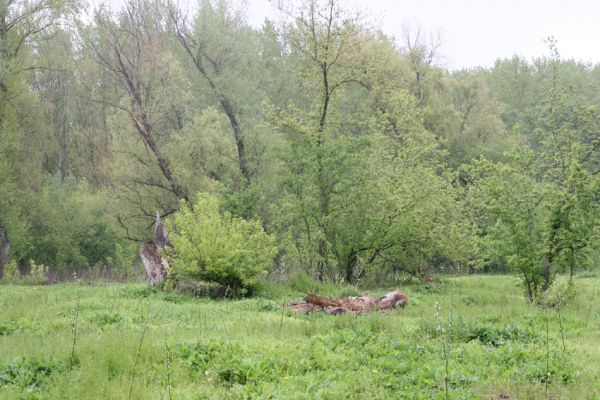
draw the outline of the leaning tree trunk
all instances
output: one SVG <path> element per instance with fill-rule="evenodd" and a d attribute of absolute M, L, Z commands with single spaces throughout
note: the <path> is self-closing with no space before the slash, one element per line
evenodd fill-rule
<path fill-rule="evenodd" d="M 5 268 L 8 262 L 10 244 L 7 233 L 4 228 L 0 225 L 0 279 L 2 279 L 4 275 Z"/>
<path fill-rule="evenodd" d="M 168 238 L 168 234 L 165 226 L 161 221 L 159 213 L 157 212 L 155 231 L 155 237 L 154 242 L 143 244 L 140 248 L 139 252 L 144 264 L 150 284 L 154 285 L 162 281 L 167 277 L 170 267 L 167 259 L 160 254 L 160 251 L 168 246 L 172 248 L 172 245 Z"/>

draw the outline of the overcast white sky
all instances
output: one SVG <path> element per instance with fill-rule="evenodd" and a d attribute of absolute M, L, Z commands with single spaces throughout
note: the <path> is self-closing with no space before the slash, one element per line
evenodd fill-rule
<path fill-rule="evenodd" d="M 369 14 L 371 19 L 386 33 L 399 38 L 402 34 L 402 26 L 418 26 L 427 31 L 439 31 L 442 39 L 442 65 L 452 69 L 468 68 L 479 66 L 491 66 L 498 57 L 511 57 L 514 53 L 529 58 L 549 54 L 543 39 L 549 36 L 555 36 L 562 57 L 593 63 L 600 63 L 600 1 L 594 0 L 404 0 L 341 0 L 350 7 L 358 6 Z M 267 0 L 232 0 L 239 4 L 246 4 L 249 20 L 253 25 L 260 26 L 265 18 L 276 16 Z M 120 0 L 109 0 L 113 5 L 119 4 Z M 195 0 L 178 0 L 184 2 L 195 3 Z M 103 0 L 91 0 L 97 4 Z"/>

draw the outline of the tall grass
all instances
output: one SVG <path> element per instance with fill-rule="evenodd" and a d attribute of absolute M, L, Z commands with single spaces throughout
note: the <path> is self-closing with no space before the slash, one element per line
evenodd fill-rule
<path fill-rule="evenodd" d="M 439 285 L 411 284 L 403 288 L 409 297 L 409 305 L 388 315 L 373 314 L 360 316 L 294 315 L 281 305 L 312 291 L 331 296 L 364 292 L 356 287 L 331 287 L 301 280 L 286 284 L 263 287 L 259 297 L 241 300 L 214 301 L 160 292 L 139 284 L 121 284 L 30 286 L 0 285 L 0 399 L 38 398 L 43 399 L 143 399 L 151 398 L 192 399 L 284 398 L 289 399 L 408 399 L 511 398 L 530 399 L 547 398 L 579 399 L 600 398 L 600 318 L 597 308 L 588 309 L 594 291 L 596 277 L 576 278 L 576 297 L 561 306 L 560 313 L 542 310 L 527 302 L 512 276 L 445 277 Z M 381 288 L 368 293 L 381 294 L 391 288 Z M 68 373 L 71 358 L 79 360 Z M 440 311 L 436 321 L 436 302 Z"/>

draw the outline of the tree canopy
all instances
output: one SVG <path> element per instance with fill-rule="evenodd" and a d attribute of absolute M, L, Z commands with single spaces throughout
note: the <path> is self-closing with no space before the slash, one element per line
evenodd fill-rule
<path fill-rule="evenodd" d="M 590 267 L 590 256 L 599 251 L 600 150 L 599 67 L 561 59 L 556 42 L 550 39 L 548 56 L 529 61 L 522 58 L 499 59 L 493 67 L 450 72 L 436 63 L 439 39 L 407 30 L 404 38 L 396 40 L 379 31 L 366 17 L 337 0 L 274 1 L 278 17 L 254 28 L 236 5 L 224 0 L 202 0 L 194 11 L 180 9 L 175 3 L 158 0 L 127 0 L 120 9 L 100 7 L 84 14 L 75 0 L 11 0 L 0 3 L 0 276 L 10 258 L 26 272 L 30 259 L 47 265 L 56 276 L 97 267 L 126 271 L 134 258 L 135 244 L 150 240 L 156 212 L 167 219 L 174 214 L 174 229 L 199 220 L 198 226 L 223 218 L 232 224 L 230 240 L 239 240 L 244 230 L 261 231 L 269 243 L 263 254 L 252 244 L 257 270 L 286 275 L 300 273 L 331 282 L 382 282 L 404 273 L 423 276 L 436 271 L 514 270 L 522 275 L 532 302 L 552 283 L 555 273 Z M 229 242 L 217 259 L 230 260 L 242 250 Z"/>

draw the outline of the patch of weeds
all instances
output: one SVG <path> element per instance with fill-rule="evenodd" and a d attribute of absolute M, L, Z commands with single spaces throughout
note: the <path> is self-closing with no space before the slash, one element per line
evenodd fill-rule
<path fill-rule="evenodd" d="M 207 367 L 210 362 L 218 356 L 223 347 L 222 343 L 218 342 L 200 343 L 189 344 L 191 343 L 179 344 L 174 347 L 173 354 L 186 363 L 189 369 L 196 372 Z"/>
<path fill-rule="evenodd" d="M 496 324 L 501 322 L 501 317 L 498 315 L 488 315 L 481 318 L 481 322 L 491 324 Z"/>
<path fill-rule="evenodd" d="M 530 357 L 527 363 L 524 367 L 524 374 L 529 381 L 542 383 L 552 383 L 567 384 L 572 382 L 580 374 L 574 368 L 567 358 L 561 355 L 557 355 L 551 356 L 547 363 L 545 355 L 538 355 L 536 358 Z"/>
<path fill-rule="evenodd" d="M 0 324 L 0 336 L 7 336 L 12 334 L 22 329 L 21 328 L 15 321 L 5 321 L 1 323 Z"/>
<path fill-rule="evenodd" d="M 420 322 L 417 334 L 422 337 L 430 339 L 438 338 L 443 332 L 447 332 L 448 337 L 453 341 L 458 342 L 469 342 L 475 340 L 479 340 L 482 344 L 497 347 L 501 346 L 509 342 L 529 343 L 538 337 L 530 327 L 524 328 L 515 324 L 510 324 L 503 326 L 496 326 L 489 322 L 498 320 L 494 317 L 483 319 L 483 323 L 477 323 L 469 322 L 461 318 L 455 319 L 451 325 L 448 320 L 440 322 L 427 319 Z"/>
<path fill-rule="evenodd" d="M 500 328 L 488 325 L 474 326 L 467 336 L 467 341 L 478 340 L 483 344 L 490 345 L 496 347 L 503 345 L 510 341 L 514 341 L 523 343 L 527 343 L 536 338 L 532 331 L 524 329 L 515 324 L 510 324 Z"/>
<path fill-rule="evenodd" d="M 245 385 L 252 379 L 256 381 L 262 379 L 272 379 L 272 369 L 276 367 L 269 362 L 269 369 L 255 358 L 251 361 L 245 357 L 245 353 L 241 347 L 237 344 L 224 343 L 218 340 L 213 340 L 209 342 L 187 343 L 179 344 L 173 347 L 172 356 L 180 360 L 189 369 L 192 374 L 202 376 L 209 377 L 212 375 L 216 376 L 219 382 L 224 385 L 229 386 L 234 384 Z"/>
<path fill-rule="evenodd" d="M 341 329 L 332 332 L 324 338 L 324 342 L 333 352 L 337 349 L 345 349 L 354 348 L 359 349 L 362 351 L 366 345 L 370 344 L 376 341 L 380 331 L 376 326 L 363 326 L 351 328 Z"/>
<path fill-rule="evenodd" d="M 273 301 L 271 301 L 263 299 L 258 299 L 256 303 L 256 308 L 257 306 L 258 311 L 265 312 L 270 312 L 277 311 L 281 309 L 281 306 L 276 303 Z"/>
<path fill-rule="evenodd" d="M 343 330 L 352 329 L 356 324 L 357 317 L 349 314 L 339 315 L 332 319 L 332 326 L 333 330 Z"/>
<path fill-rule="evenodd" d="M 113 313 L 97 313 L 92 317 L 92 321 L 98 325 L 102 327 L 104 326 L 117 324 L 122 323 L 123 319 L 119 314 Z"/>
<path fill-rule="evenodd" d="M 230 385 L 235 383 L 238 384 L 245 385 L 248 378 L 244 371 L 236 366 L 231 366 L 218 370 L 217 375 L 222 383 L 228 384 Z"/>
<path fill-rule="evenodd" d="M 9 362 L 0 368 L 0 387 L 4 386 L 13 385 L 23 388 L 29 391 L 38 391 L 49 379 L 52 374 L 56 372 L 61 373 L 64 369 L 63 365 L 55 361 L 42 362 L 35 360 L 28 361 L 24 358 L 19 358 Z"/>
<path fill-rule="evenodd" d="M 116 378 L 123 373 L 123 367 L 121 364 L 121 362 L 115 359 L 111 358 L 109 358 L 106 362 L 106 368 L 109 381 L 110 380 L 112 380 Z"/>
<path fill-rule="evenodd" d="M 316 324 L 308 322 L 303 324 L 301 329 L 302 333 L 305 337 L 310 338 L 316 335 L 318 331 Z"/>
<path fill-rule="evenodd" d="M 430 318 L 425 318 L 420 320 L 416 333 L 421 338 L 433 339 L 438 337 L 440 333 L 439 323 Z"/>
<path fill-rule="evenodd" d="M 470 329 L 471 325 L 462 318 L 459 318 L 451 322 L 446 319 L 439 321 L 432 318 L 425 318 L 420 320 L 418 328 L 416 331 L 417 336 L 421 339 L 435 339 L 445 334 L 450 340 L 457 341 L 464 341 Z"/>

